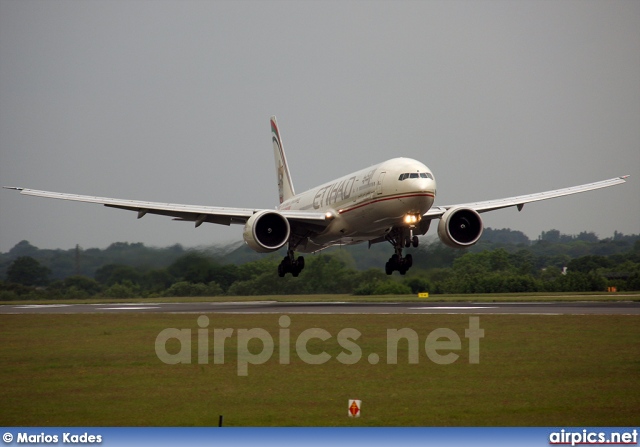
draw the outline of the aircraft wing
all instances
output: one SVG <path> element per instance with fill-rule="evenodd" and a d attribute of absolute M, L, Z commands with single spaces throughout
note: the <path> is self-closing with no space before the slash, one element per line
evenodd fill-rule
<path fill-rule="evenodd" d="M 218 207 L 190 205 L 130 200 L 80 195 L 38 190 L 16 187 L 4 187 L 8 189 L 16 190 L 24 195 L 100 204 L 109 207 L 133 211 L 138 213 L 138 219 L 148 214 L 154 214 L 172 217 L 176 220 L 195 222 L 196 228 L 205 222 L 227 225 L 236 224 L 245 224 L 250 217 L 262 209 Z M 325 227 L 329 222 L 324 213 L 297 211 L 280 211 L 290 222 L 310 226 L 316 226 Z"/>
<path fill-rule="evenodd" d="M 460 207 L 473 209 L 479 213 L 515 206 L 520 211 L 526 203 L 534 202 L 593 190 L 612 186 L 626 182 L 626 179 L 630 176 L 627 175 L 592 183 L 560 189 L 537 193 L 506 198 L 500 199 L 451 205 L 432 207 L 428 212 L 424 214 L 423 218 L 428 219 L 435 219 L 439 218 L 450 208 L 456 208 Z"/>

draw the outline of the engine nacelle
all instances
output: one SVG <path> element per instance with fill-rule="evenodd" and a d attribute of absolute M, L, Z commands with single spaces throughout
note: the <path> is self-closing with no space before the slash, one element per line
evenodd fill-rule
<path fill-rule="evenodd" d="M 244 227 L 243 236 L 245 242 L 252 250 L 262 253 L 272 252 L 278 250 L 288 242 L 290 234 L 290 226 L 288 220 L 278 212 L 267 210 L 263 210 L 254 214 L 249 218 Z"/>
<path fill-rule="evenodd" d="M 450 208 L 443 214 L 438 225 L 438 235 L 441 241 L 446 245 L 453 248 L 464 248 L 475 244 L 479 239 L 483 231 L 483 223 L 479 214 L 474 210 L 467 208 Z"/>

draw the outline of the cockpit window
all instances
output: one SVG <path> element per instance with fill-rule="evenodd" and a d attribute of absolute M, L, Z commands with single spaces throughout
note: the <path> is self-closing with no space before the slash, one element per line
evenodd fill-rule
<path fill-rule="evenodd" d="M 413 179 L 422 178 L 434 179 L 431 173 L 404 173 L 399 176 L 398 181 L 402 181 L 409 178 Z"/>

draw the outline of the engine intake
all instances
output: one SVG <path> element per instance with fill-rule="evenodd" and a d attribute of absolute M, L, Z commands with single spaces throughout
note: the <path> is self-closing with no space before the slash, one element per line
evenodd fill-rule
<path fill-rule="evenodd" d="M 288 220 L 278 212 L 266 210 L 264 210 L 254 214 L 249 218 L 244 227 L 243 236 L 245 242 L 252 250 L 262 253 L 272 252 L 278 250 L 288 242 L 290 234 L 290 226 Z"/>
<path fill-rule="evenodd" d="M 438 235 L 441 241 L 446 245 L 453 248 L 464 248 L 475 244 L 479 239 L 483 231 L 483 223 L 479 214 L 474 210 L 467 208 L 451 208 L 443 214 L 438 225 Z"/>

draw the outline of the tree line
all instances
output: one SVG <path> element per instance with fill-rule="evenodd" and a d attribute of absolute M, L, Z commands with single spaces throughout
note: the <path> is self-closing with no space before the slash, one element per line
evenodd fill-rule
<path fill-rule="evenodd" d="M 279 278 L 276 271 L 283 254 L 256 255 L 242 247 L 220 247 L 189 251 L 178 245 L 161 249 L 146 247 L 142 244 L 116 243 L 105 249 L 40 250 L 24 240 L 7 253 L 0 254 L 0 301 L 23 299 L 67 299 L 97 297 L 128 298 L 145 298 L 185 296 L 320 294 L 345 293 L 359 295 L 407 294 L 425 292 L 435 294 L 605 291 L 609 287 L 616 287 L 618 291 L 640 290 L 640 236 L 626 236 L 616 232 L 613 238 L 600 240 L 591 233 L 582 233 L 577 236 L 565 236 L 554 230 L 543 232 L 538 240 L 530 241 L 516 231 L 487 229 L 484 240 L 473 249 L 455 250 L 445 247 L 437 240 L 424 240 L 420 248 L 415 249 L 413 270 L 405 276 L 387 276 L 381 268 L 370 263 L 389 255 L 386 243 L 369 249 L 365 246 L 334 249 L 306 257 L 307 267 L 300 277 Z"/>

